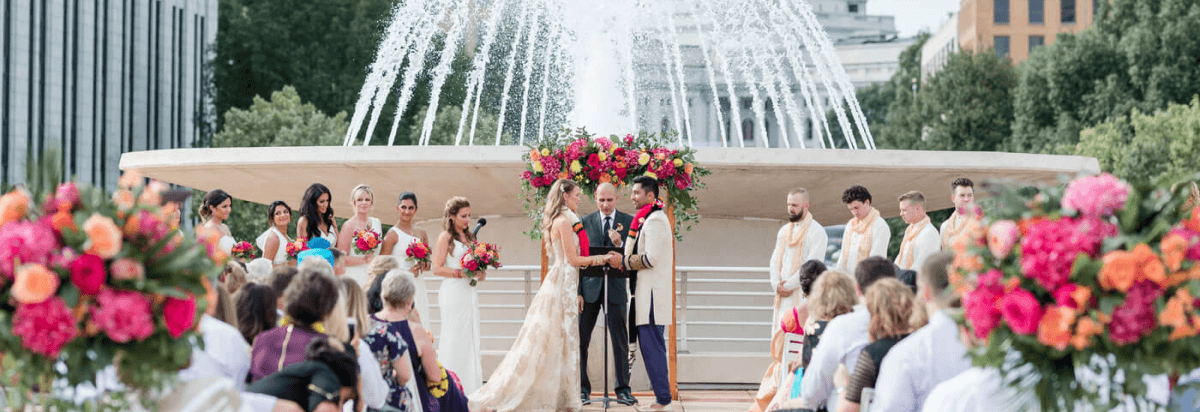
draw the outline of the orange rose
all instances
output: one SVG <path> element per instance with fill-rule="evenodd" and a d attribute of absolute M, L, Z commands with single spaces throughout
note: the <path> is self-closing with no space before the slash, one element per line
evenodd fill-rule
<path fill-rule="evenodd" d="M 1075 316 L 1075 311 L 1071 308 L 1059 306 L 1053 306 L 1045 312 L 1039 324 L 1037 333 L 1038 341 L 1048 346 L 1054 347 L 1058 350 L 1065 350 L 1070 342 L 1071 338 L 1071 327 L 1074 322 Z"/>
<path fill-rule="evenodd" d="M 1193 208 L 1191 218 L 1183 222 L 1184 226 L 1193 231 L 1200 232 L 1200 206 L 1196 206 L 1198 207 Z"/>
<path fill-rule="evenodd" d="M 105 259 L 110 259 L 119 253 L 123 243 L 121 230 L 117 226 L 112 219 L 98 214 L 93 214 L 83 225 L 83 230 L 88 235 L 88 240 L 84 246 L 86 251 Z"/>
<path fill-rule="evenodd" d="M 138 170 L 129 170 L 120 176 L 118 182 L 118 186 L 124 189 L 134 189 L 142 186 L 144 177 Z"/>
<path fill-rule="evenodd" d="M 1174 329 L 1169 337 L 1170 340 L 1175 340 L 1181 338 L 1195 336 L 1197 333 L 1197 329 L 1193 324 L 1192 320 L 1188 315 L 1194 309 L 1193 304 L 1195 300 L 1190 294 L 1186 288 L 1181 288 L 1176 291 L 1176 294 L 1169 299 L 1164 310 L 1158 316 L 1158 321 L 1160 326 L 1173 327 Z"/>
<path fill-rule="evenodd" d="M 8 223 L 21 220 L 26 214 L 28 207 L 28 199 L 20 190 L 15 190 L 0 197 L 0 227 Z"/>
<path fill-rule="evenodd" d="M 76 228 L 73 216 L 68 209 L 61 209 L 53 215 L 51 219 L 51 225 L 57 232 L 61 233 L 67 230 L 75 230 Z"/>
<path fill-rule="evenodd" d="M 59 286 L 59 276 L 40 264 L 27 264 L 16 269 L 15 281 L 12 287 L 12 297 L 20 303 L 31 304 L 41 303 L 55 294 Z"/>
<path fill-rule="evenodd" d="M 563 170 L 562 172 L 561 170 L 557 176 L 558 179 L 564 179 L 568 178 L 568 174 L 567 171 Z"/>
<path fill-rule="evenodd" d="M 1162 251 L 1163 257 L 1168 269 L 1172 271 L 1178 271 L 1185 257 L 1186 252 L 1189 246 L 1188 242 L 1183 236 L 1176 234 L 1171 234 L 1163 238 L 1160 246 Z"/>
<path fill-rule="evenodd" d="M 135 205 L 135 199 L 132 191 L 121 189 L 114 192 L 112 200 L 121 212 L 132 210 Z"/>
<path fill-rule="evenodd" d="M 956 253 L 951 266 L 956 270 L 961 270 L 967 273 L 977 273 L 981 271 L 983 267 L 983 263 L 982 258 L 972 253 Z"/>
<path fill-rule="evenodd" d="M 134 213 L 129 216 L 123 229 L 124 236 L 128 238 L 134 238 L 137 234 L 141 219 L 140 213 Z"/>
<path fill-rule="evenodd" d="M 683 169 L 684 173 L 690 175 L 692 174 L 694 170 L 694 166 L 693 164 L 689 162 L 684 165 Z"/>
<path fill-rule="evenodd" d="M 1086 308 L 1090 306 L 1092 294 L 1090 288 L 1083 286 L 1077 286 L 1075 290 L 1071 292 L 1070 296 L 1077 305 L 1078 308 Z"/>
<path fill-rule="evenodd" d="M 531 149 L 529 153 L 529 155 L 531 162 L 537 162 L 541 157 L 539 152 L 535 149 Z"/>
<path fill-rule="evenodd" d="M 611 175 L 607 173 L 600 175 L 599 183 L 611 183 Z"/>
<path fill-rule="evenodd" d="M 1081 351 L 1091 345 L 1090 337 L 1101 334 L 1103 330 L 1102 326 L 1096 321 L 1090 317 L 1082 317 L 1076 324 L 1076 335 L 1071 338 L 1071 343 L 1074 348 Z"/>
<path fill-rule="evenodd" d="M 149 186 L 142 191 L 140 196 L 138 200 L 139 204 L 146 206 L 157 206 L 162 202 L 161 194 Z"/>
<path fill-rule="evenodd" d="M 1151 248 L 1145 244 L 1138 244 L 1132 252 L 1139 267 L 1138 275 L 1138 280 L 1149 280 L 1153 281 L 1161 286 L 1165 286 L 1167 279 L 1165 266 Z"/>
<path fill-rule="evenodd" d="M 1101 287 L 1108 290 L 1117 290 L 1121 292 L 1126 292 L 1135 282 L 1138 276 L 1136 260 L 1131 253 L 1123 251 L 1113 251 L 1103 256 L 1103 266 L 1098 276 Z"/>

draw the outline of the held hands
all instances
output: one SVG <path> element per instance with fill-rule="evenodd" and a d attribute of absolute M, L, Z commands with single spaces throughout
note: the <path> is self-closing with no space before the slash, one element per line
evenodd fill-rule
<path fill-rule="evenodd" d="M 606 259 L 607 263 L 614 268 L 618 269 L 622 269 L 623 265 L 622 264 L 622 255 L 616 252 L 609 252 Z"/>
<path fill-rule="evenodd" d="M 777 286 L 777 293 L 780 297 L 785 298 L 789 297 L 795 292 L 792 290 L 788 290 L 784 288 L 784 283 L 782 280 Z"/>

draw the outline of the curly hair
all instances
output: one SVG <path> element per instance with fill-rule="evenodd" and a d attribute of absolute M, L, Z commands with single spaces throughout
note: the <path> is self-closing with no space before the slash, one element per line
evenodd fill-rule
<path fill-rule="evenodd" d="M 865 294 L 865 302 L 870 315 L 868 326 L 868 331 L 871 342 L 884 338 L 898 336 L 909 333 L 918 326 L 913 324 L 914 318 L 924 319 L 915 312 L 923 310 L 921 306 L 916 302 L 915 295 L 910 288 L 897 279 L 893 278 L 885 278 L 877 281 L 868 288 Z"/>
<path fill-rule="evenodd" d="M 444 208 L 443 221 L 443 229 L 451 234 L 452 241 L 464 236 L 467 240 L 475 240 L 473 235 L 469 230 L 460 234 L 453 221 L 454 217 L 463 209 L 471 206 L 469 202 L 465 197 L 459 196 L 455 196 L 448 200 Z"/>
<path fill-rule="evenodd" d="M 853 280 L 848 275 L 836 270 L 828 270 L 818 277 L 812 289 L 811 299 L 808 304 L 809 314 L 817 320 L 829 320 L 839 315 L 851 312 L 857 301 L 857 296 Z"/>
<path fill-rule="evenodd" d="M 810 296 L 813 285 L 819 276 L 827 270 L 826 266 L 823 262 L 813 259 L 803 263 L 800 269 L 799 279 L 801 292 L 806 296 Z"/>
<path fill-rule="evenodd" d="M 872 201 L 872 197 L 869 191 L 864 186 L 858 185 L 854 185 L 844 191 L 842 198 L 842 203 L 847 204 L 857 201 L 864 202 L 864 203 Z"/>
<path fill-rule="evenodd" d="M 974 184 L 973 181 L 967 178 L 959 178 L 954 180 L 951 184 L 951 189 L 952 193 L 958 187 L 964 187 L 973 188 Z"/>

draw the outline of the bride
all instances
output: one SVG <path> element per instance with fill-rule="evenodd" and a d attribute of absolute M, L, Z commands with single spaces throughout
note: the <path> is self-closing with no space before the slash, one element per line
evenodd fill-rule
<path fill-rule="evenodd" d="M 581 221 L 574 212 L 580 202 L 582 191 L 573 180 L 559 179 L 552 186 L 544 208 L 541 226 L 543 237 L 552 245 L 550 258 L 553 263 L 532 302 L 514 345 L 483 387 L 469 397 L 473 409 L 505 411 L 578 411 L 582 407 L 578 392 L 580 385 L 578 327 L 577 319 L 579 307 L 577 303 L 579 267 L 604 265 L 606 256 L 580 256 L 579 243 L 575 229 Z"/>

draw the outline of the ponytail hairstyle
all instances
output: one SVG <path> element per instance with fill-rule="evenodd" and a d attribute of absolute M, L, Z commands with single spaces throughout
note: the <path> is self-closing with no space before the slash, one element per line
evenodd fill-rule
<path fill-rule="evenodd" d="M 565 205 L 565 195 L 575 190 L 578 186 L 575 181 L 568 179 L 558 179 L 553 184 L 546 199 L 546 203 L 542 211 L 543 219 L 542 217 L 541 228 L 544 239 L 549 239 L 549 230 L 554 220 L 562 214 L 562 209 Z"/>
<path fill-rule="evenodd" d="M 206 194 L 202 201 L 199 211 L 200 216 L 205 220 L 210 219 L 213 213 L 213 209 L 225 201 L 232 198 L 228 193 L 221 189 L 214 189 Z"/>
<path fill-rule="evenodd" d="M 470 207 L 470 203 L 465 197 L 459 196 L 455 196 L 448 200 L 445 206 L 443 222 L 443 229 L 452 236 L 450 245 L 453 245 L 453 240 L 459 239 L 460 235 L 470 241 L 475 240 L 473 235 L 470 231 L 466 231 L 460 234 L 453 221 L 454 217 L 464 208 Z"/>
<path fill-rule="evenodd" d="M 346 351 L 341 349 L 328 338 L 324 336 L 317 336 L 306 346 L 305 356 L 306 360 L 315 361 L 323 363 L 333 370 L 339 381 L 339 386 L 352 388 L 357 391 L 359 376 L 359 365 L 352 347 L 346 347 Z"/>
<path fill-rule="evenodd" d="M 322 222 L 329 228 L 334 227 L 334 213 L 332 203 L 332 196 L 330 190 L 324 185 L 320 183 L 312 183 L 305 192 L 301 203 L 300 214 L 307 220 L 306 233 L 296 235 L 311 239 L 320 237 L 320 231 L 319 227 Z M 328 195 L 330 201 L 324 214 L 319 214 L 318 199 L 323 194 Z"/>
<path fill-rule="evenodd" d="M 406 191 L 406 192 L 401 193 L 398 200 L 398 204 L 402 203 L 405 200 L 411 200 L 416 208 L 418 205 L 417 197 L 415 193 Z"/>

